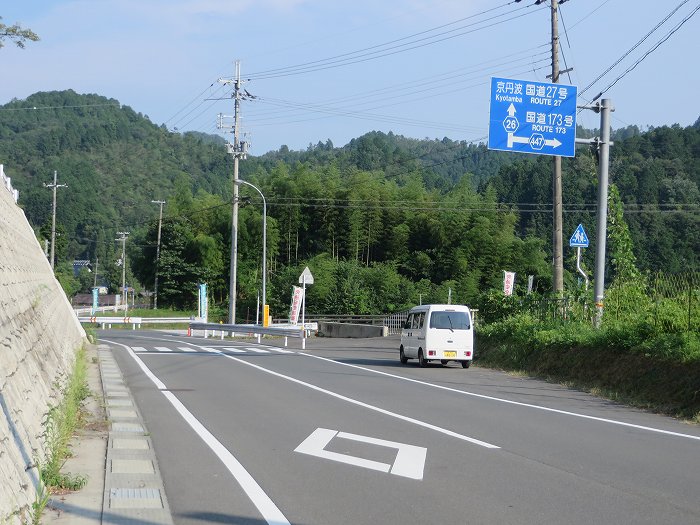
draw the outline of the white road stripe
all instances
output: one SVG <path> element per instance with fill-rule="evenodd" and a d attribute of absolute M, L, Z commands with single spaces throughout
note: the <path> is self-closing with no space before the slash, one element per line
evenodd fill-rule
<path fill-rule="evenodd" d="M 536 405 L 476 393 L 457 389 L 397 375 L 360 366 L 302 352 L 299 352 L 300 355 L 334 363 L 340 365 L 358 369 L 385 376 L 460 394 L 467 396 L 494 401 L 524 407 L 585 419 L 647 431 L 657 433 L 696 440 L 700 441 L 700 436 L 686 434 L 650 427 L 604 418 Z"/>
<path fill-rule="evenodd" d="M 156 377 L 139 357 L 127 346 L 120 343 L 104 340 L 108 343 L 124 347 L 142 370 L 171 403 L 184 419 L 217 456 L 231 473 L 262 515 L 268 525 L 291 525 L 281 511 L 244 467 L 193 415 L 175 396 L 172 392 L 166 390 L 166 386 Z"/>
<path fill-rule="evenodd" d="M 278 348 L 270 348 L 272 351 L 284 354 L 292 354 L 296 353 L 296 352 L 289 350 Z"/>
<path fill-rule="evenodd" d="M 155 349 L 156 350 L 160 352 L 172 352 L 172 349 L 171 349 L 167 347 L 163 347 L 157 346 L 159 347 L 154 347 Z"/>
<path fill-rule="evenodd" d="M 237 347 L 223 347 L 220 349 L 235 353 L 245 353 L 245 350 L 242 349 Z"/>
<path fill-rule="evenodd" d="M 246 347 L 246 350 L 251 351 L 257 353 L 266 354 L 270 353 L 270 351 L 262 348 L 252 347 Z"/>
<path fill-rule="evenodd" d="M 178 347 L 178 350 L 185 352 L 196 352 L 197 350 L 193 348 L 189 347 Z"/>
<path fill-rule="evenodd" d="M 133 351 L 136 352 L 140 353 L 143 352 L 147 352 L 146 348 L 142 347 L 132 347 Z"/>
<path fill-rule="evenodd" d="M 500 447 L 480 440 L 463 435 L 441 427 L 377 407 L 309 383 L 265 368 L 242 359 L 214 350 L 212 351 L 219 354 L 227 358 L 280 378 L 284 379 L 336 398 L 383 414 L 392 417 L 426 428 L 433 430 L 446 435 L 491 449 L 499 449 Z"/>

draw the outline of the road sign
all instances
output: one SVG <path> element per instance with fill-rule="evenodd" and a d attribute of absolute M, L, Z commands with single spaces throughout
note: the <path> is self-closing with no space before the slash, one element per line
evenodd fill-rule
<path fill-rule="evenodd" d="M 303 271 L 299 278 L 299 284 L 303 284 L 308 285 L 314 284 L 314 280 L 313 276 L 310 271 L 310 270 L 307 265 Z"/>
<path fill-rule="evenodd" d="M 578 247 L 587 248 L 589 245 L 589 240 L 585 231 L 581 223 L 577 228 L 573 234 L 570 239 L 570 247 Z"/>
<path fill-rule="evenodd" d="M 575 155 L 576 113 L 577 87 L 569 85 L 492 77 L 491 87 L 490 116 L 488 149 L 545 155 L 557 155 L 571 157 Z"/>

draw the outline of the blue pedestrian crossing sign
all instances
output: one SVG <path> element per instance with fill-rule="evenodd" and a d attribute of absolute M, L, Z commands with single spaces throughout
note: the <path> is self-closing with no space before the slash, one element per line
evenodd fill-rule
<path fill-rule="evenodd" d="M 585 231 L 581 223 L 577 228 L 573 234 L 570 239 L 570 247 L 578 247 L 587 248 L 589 245 L 589 240 Z"/>

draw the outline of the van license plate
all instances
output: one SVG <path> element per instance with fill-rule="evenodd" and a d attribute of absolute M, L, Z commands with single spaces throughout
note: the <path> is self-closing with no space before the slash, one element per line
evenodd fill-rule
<path fill-rule="evenodd" d="M 453 357 L 452 358 L 456 357 L 457 354 L 456 351 L 445 351 L 444 350 L 443 355 L 445 358 Z"/>

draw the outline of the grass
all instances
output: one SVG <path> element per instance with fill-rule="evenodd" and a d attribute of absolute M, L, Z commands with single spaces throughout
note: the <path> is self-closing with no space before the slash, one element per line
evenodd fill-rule
<path fill-rule="evenodd" d="M 45 458 L 36 461 L 40 476 L 40 484 L 35 501 L 32 505 L 32 523 L 38 523 L 49 499 L 49 494 L 64 490 L 78 490 L 85 486 L 88 480 L 85 476 L 62 473 L 61 470 L 67 460 L 72 454 L 70 442 L 77 429 L 81 428 L 85 423 L 83 404 L 90 394 L 87 382 L 87 363 L 86 350 L 84 346 L 77 352 L 74 368 L 63 390 L 61 402 L 56 406 L 50 407 L 43 422 L 44 431 L 42 435 L 44 442 Z"/>
<path fill-rule="evenodd" d="M 694 333 L 673 334 L 657 333 L 649 325 L 609 326 L 597 331 L 589 325 L 574 323 L 545 325 L 525 316 L 519 316 L 481 327 L 477 333 L 477 351 L 475 357 L 480 365 L 511 371 L 523 371 L 534 376 L 588 391 L 616 401 L 685 419 L 696 423 L 700 422 L 700 337 Z"/>

